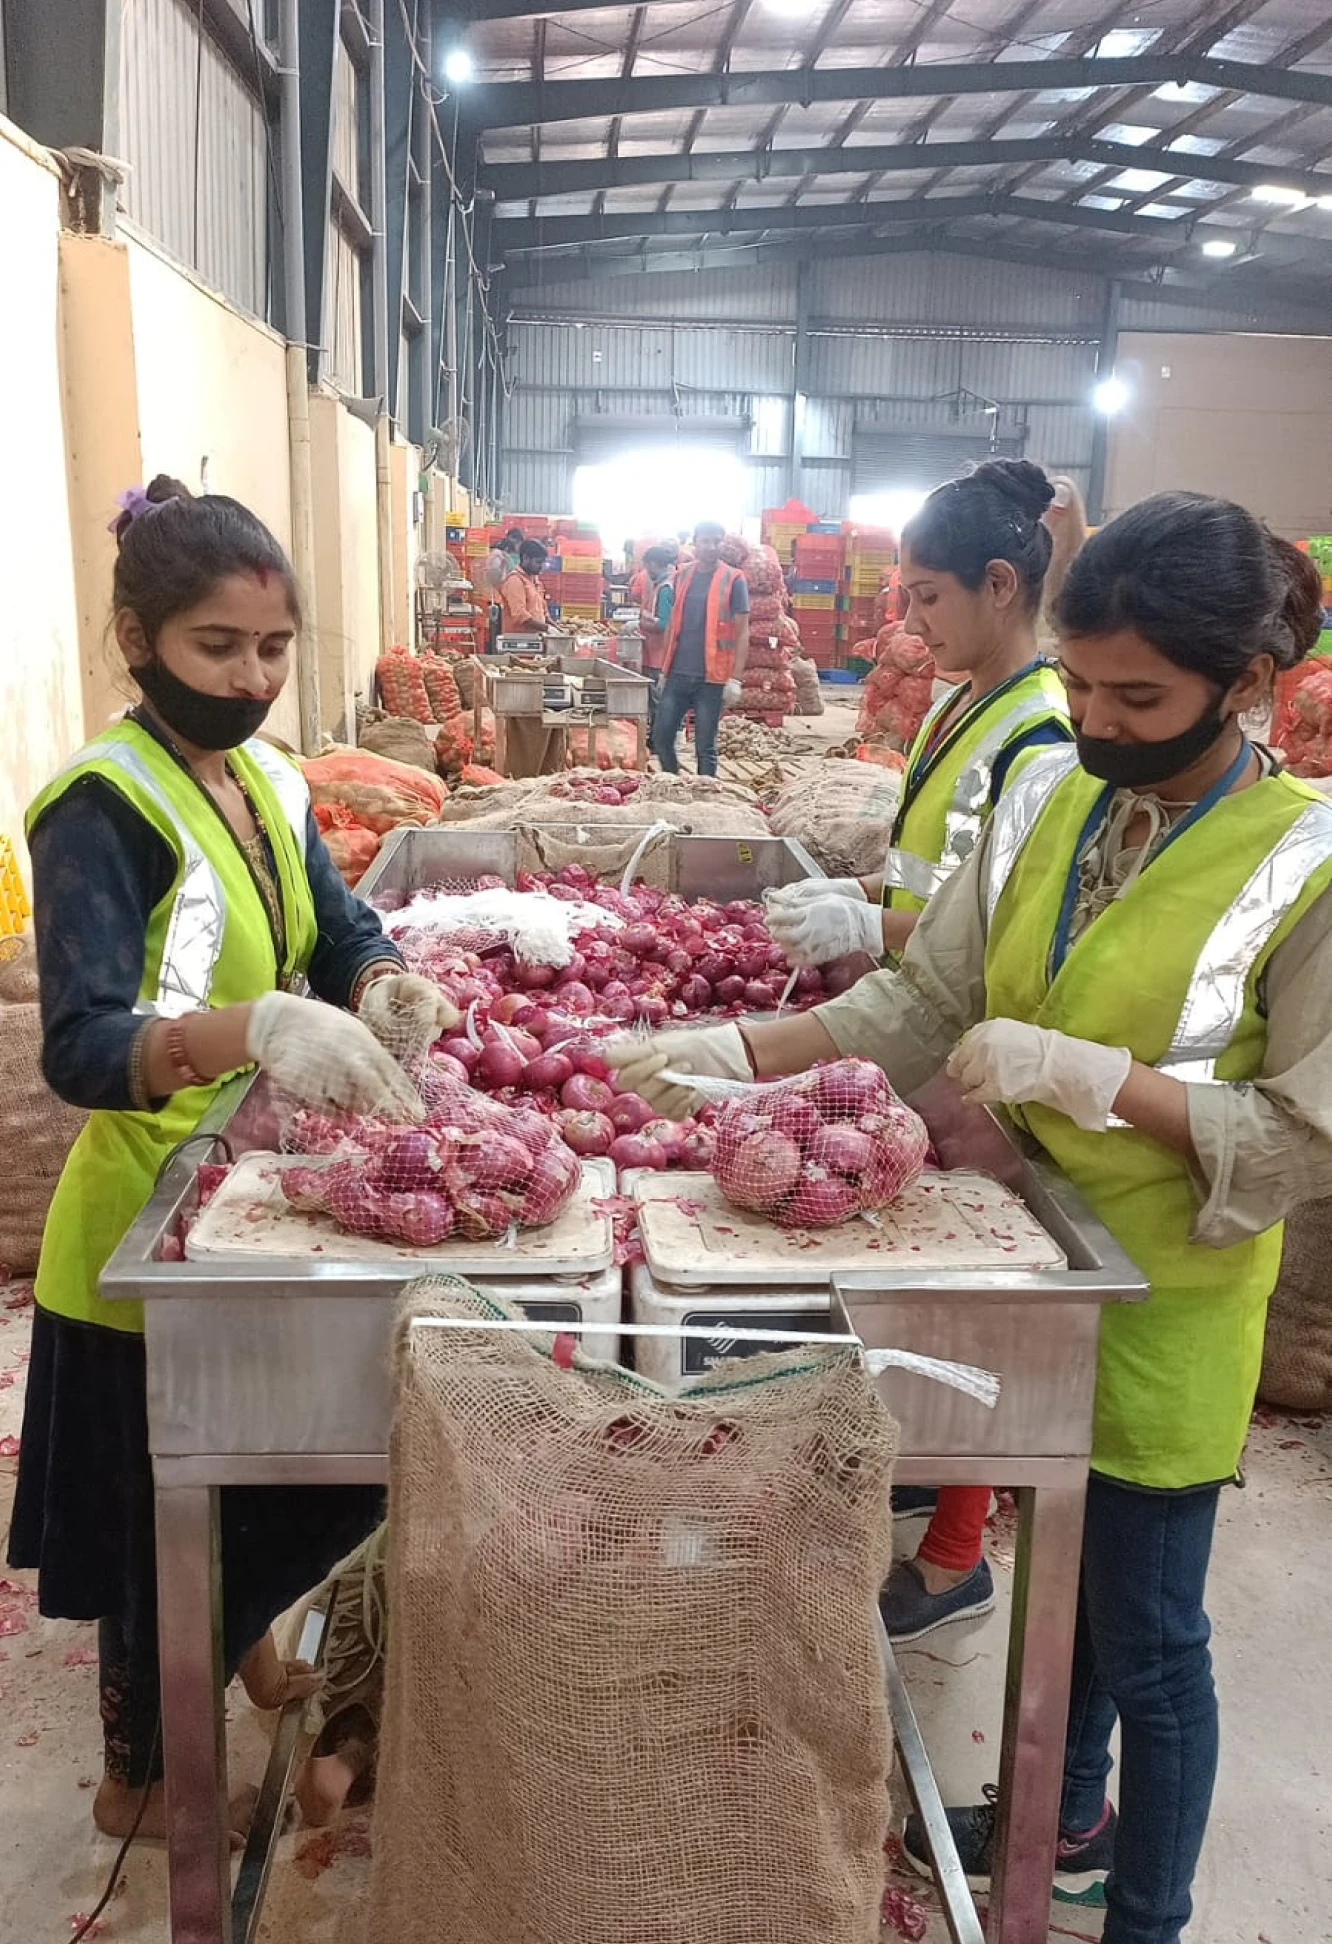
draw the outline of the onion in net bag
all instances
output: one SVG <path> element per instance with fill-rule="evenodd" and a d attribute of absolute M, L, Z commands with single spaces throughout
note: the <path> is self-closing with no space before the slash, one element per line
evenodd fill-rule
<path fill-rule="evenodd" d="M 362 1118 L 340 1121 L 325 1115 L 297 1115 L 287 1131 L 287 1150 L 328 1158 L 318 1166 L 286 1168 L 281 1181 L 288 1201 L 301 1211 L 326 1213 L 348 1232 L 429 1248 L 450 1239 L 483 1240 L 503 1236 L 510 1229 L 546 1226 L 566 1210 L 580 1182 L 580 1162 L 547 1119 L 533 1109 L 505 1106 L 450 1078 L 428 1078 L 422 1083 L 429 1114 L 424 1125 L 407 1127 Z"/>
<path fill-rule="evenodd" d="M 924 1121 L 894 1093 L 882 1071 L 868 1060 L 846 1059 L 824 1064 L 792 1080 L 752 1087 L 726 1101 L 717 1113 L 712 1171 L 725 1197 L 736 1206 L 759 1213 L 785 1227 L 831 1227 L 893 1201 L 917 1180 L 925 1163 L 929 1139 Z"/>

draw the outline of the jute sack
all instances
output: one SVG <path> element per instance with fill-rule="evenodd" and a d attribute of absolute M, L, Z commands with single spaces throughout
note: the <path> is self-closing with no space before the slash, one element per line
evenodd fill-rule
<path fill-rule="evenodd" d="M 0 1275 L 28 1275 L 36 1269 L 47 1212 L 68 1153 L 84 1123 L 85 1115 L 61 1102 L 48 1087 L 41 1073 L 42 1029 L 36 996 L 15 1001 L 4 996 L 9 993 L 36 993 L 35 957 L 27 946 L 0 964 L 0 1149 L 4 1155 L 5 1180 L 0 1192 Z"/>
<path fill-rule="evenodd" d="M 502 1317 L 511 1313 L 455 1279 L 423 1279 L 407 1288 L 395 1351 L 397 1410 L 391 1445 L 388 1605 L 392 1618 L 375 1824 L 368 1943 L 372 1944 L 773 1944 L 877 1944 L 891 1753 L 874 1604 L 891 1555 L 889 1489 L 898 1433 L 852 1350 L 806 1348 L 722 1367 L 675 1400 L 616 1368 L 556 1365 L 563 1341 L 504 1332 L 411 1327 L 412 1316 Z"/>
<path fill-rule="evenodd" d="M 1269 1308 L 1259 1395 L 1266 1403 L 1290 1410 L 1332 1410 L 1332 1198 L 1299 1207 L 1287 1220 L 1281 1271 Z"/>
<path fill-rule="evenodd" d="M 816 765 L 778 794 L 770 808 L 772 832 L 800 841 L 830 875 L 863 875 L 881 872 L 901 792 L 901 775 L 871 763 L 835 758 Z"/>

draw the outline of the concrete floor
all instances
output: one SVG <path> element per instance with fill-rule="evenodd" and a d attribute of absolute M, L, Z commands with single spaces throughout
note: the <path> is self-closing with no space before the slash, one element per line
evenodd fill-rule
<path fill-rule="evenodd" d="M 1188 1944 L 1332 1944 L 1332 1799 L 1327 1752 L 1332 1724 L 1325 1648 L 1332 1589 L 1332 1420 L 1279 1418 L 1263 1411 L 1256 1421 L 1248 1459 L 1249 1488 L 1225 1495 L 1211 1586 L 1217 1667 L 1223 1700 L 1223 1768 Z M 0 1940 L 23 1944 L 61 1944 L 99 1897 L 116 1847 L 92 1831 L 89 1795 L 101 1768 L 93 1628 L 39 1619 L 32 1576 L 9 1571 L 0 1584 Z M 1013 1523 L 1001 1505 L 992 1523 L 991 1550 L 1001 1595 L 999 1610 L 978 1627 L 946 1629 L 901 1657 L 947 1800 L 975 1800 L 996 1763 Z M 369 1817 L 357 1814 L 326 1835 L 295 1832 L 284 1837 L 261 1928 L 267 1944 L 352 1944 L 368 1875 Z M 20 1425 L 31 1308 L 30 1290 L 0 1287 L 0 1532 L 7 1530 Z M 135 1849 L 97 1934 L 111 1944 L 167 1944 L 164 1860 L 160 1851 Z M 946 1932 L 930 1886 L 892 1870 L 883 1935 L 945 1944 Z M 265 1720 L 233 1689 L 228 1740 L 236 1779 L 257 1780 L 264 1756 Z M 1094 1944 L 1100 1924 L 1092 1913 L 1054 1906 L 1050 1938 Z"/>

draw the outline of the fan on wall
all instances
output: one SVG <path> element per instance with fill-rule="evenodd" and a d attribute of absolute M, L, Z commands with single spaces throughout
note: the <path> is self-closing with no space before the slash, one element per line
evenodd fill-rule
<path fill-rule="evenodd" d="M 465 418 L 460 417 L 446 420 L 441 424 L 430 429 L 423 446 L 423 471 L 437 470 L 448 477 L 457 479 L 462 458 L 471 446 L 471 426 Z"/>

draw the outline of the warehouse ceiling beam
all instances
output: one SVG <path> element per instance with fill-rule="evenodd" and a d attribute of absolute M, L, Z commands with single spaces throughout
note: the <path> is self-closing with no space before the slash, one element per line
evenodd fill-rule
<path fill-rule="evenodd" d="M 929 0 L 928 4 L 920 6 L 912 25 L 902 39 L 893 48 L 885 64 L 888 68 L 900 68 L 913 63 L 920 46 L 937 23 L 950 10 L 951 0 Z M 849 136 L 866 116 L 872 104 L 869 100 L 862 100 L 852 107 L 837 131 L 837 144 L 845 143 Z M 792 193 L 791 202 L 798 202 L 804 186 L 802 182 Z M 808 65 L 815 66 L 817 62 L 811 61 Z"/>
<path fill-rule="evenodd" d="M 872 203 L 631 212 L 600 217 L 576 216 L 499 220 L 495 226 L 495 247 L 505 256 L 540 254 L 573 245 L 660 235 L 701 236 L 808 229 L 889 229 L 924 220 L 947 224 L 970 217 L 1014 220 L 1115 234 L 1143 240 L 1166 252 L 1177 252 L 1216 235 L 1231 240 L 1243 233 L 1200 225 L 1187 218 L 1169 219 L 1067 205 L 1030 198 L 981 195 L 887 200 Z M 1332 244 L 1319 238 L 1270 233 L 1263 240 L 1269 263 L 1309 264 L 1314 272 L 1332 269 Z"/>
<path fill-rule="evenodd" d="M 1184 54 L 959 64 L 919 64 L 880 68 L 813 68 L 545 82 L 482 83 L 469 91 L 465 108 L 473 126 L 503 128 L 631 114 L 725 107 L 756 107 L 976 94 L 1191 84 L 1239 90 L 1260 97 L 1332 107 L 1332 75 L 1310 70 L 1287 70 Z"/>
<path fill-rule="evenodd" d="M 482 177 L 501 203 L 528 201 L 541 197 L 665 183 L 712 181 L 730 183 L 853 173 L 875 175 L 1073 160 L 1105 165 L 1113 171 L 1131 167 L 1184 172 L 1187 179 L 1229 184 L 1246 190 L 1271 184 L 1314 196 L 1328 192 L 1329 178 L 1312 170 L 1247 163 L 1224 155 L 1194 157 L 1160 147 L 1043 136 L 984 142 L 969 141 L 906 145 L 795 148 L 618 156 L 563 162 L 548 160 L 538 170 L 527 164 L 484 164 Z"/>
<path fill-rule="evenodd" d="M 1123 260 L 1106 256 L 1008 247 L 1003 243 L 956 238 L 925 228 L 891 238 L 823 239 L 743 245 L 704 246 L 686 250 L 667 247 L 616 255 L 583 253 L 541 264 L 543 287 L 558 272 L 560 280 L 591 281 L 645 273 L 693 273 L 751 266 L 780 266 L 925 253 L 1057 271 L 1064 274 L 1119 279 L 1126 298 L 1219 310 L 1249 319 L 1255 329 L 1281 328 L 1300 333 L 1325 331 L 1327 294 L 1312 285 L 1298 290 L 1295 301 L 1273 306 L 1268 289 L 1259 303 L 1256 291 L 1239 288 L 1231 275 L 1169 269 L 1159 273 L 1126 270 Z M 512 288 L 511 305 L 514 316 L 543 304 L 543 290 L 532 285 Z"/>
<path fill-rule="evenodd" d="M 396 403 L 404 394 L 400 383 L 409 232 L 410 163 L 413 145 L 414 123 L 423 106 L 416 81 L 415 40 L 420 27 L 420 0 L 406 0 L 411 18 L 411 35 L 401 7 L 395 2 L 386 8 L 384 63 L 386 151 L 386 234 L 387 336 L 388 386 L 385 410 L 396 419 Z M 415 400 L 408 397 L 408 412 L 415 418 Z"/>
<path fill-rule="evenodd" d="M 562 0 L 562 4 L 553 5 L 534 4 L 532 0 L 468 0 L 466 15 L 469 22 L 475 24 L 504 20 L 532 18 L 581 13 L 594 10 L 606 11 L 615 4 L 615 0 Z M 663 0 L 642 0 L 645 5 L 661 4 Z"/>

